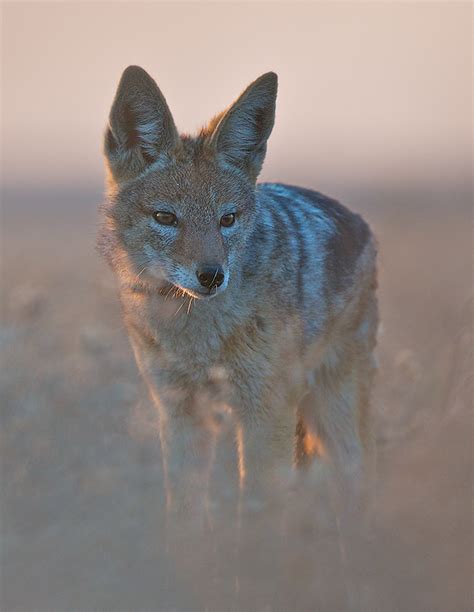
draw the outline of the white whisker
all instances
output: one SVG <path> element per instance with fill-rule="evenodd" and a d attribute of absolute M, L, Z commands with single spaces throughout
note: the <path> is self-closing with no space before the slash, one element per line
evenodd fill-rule
<path fill-rule="evenodd" d="M 178 308 L 177 310 L 173 316 L 174 317 L 176 317 L 178 314 L 180 310 L 181 310 L 185 303 L 185 300 L 183 300 L 181 304 Z"/>

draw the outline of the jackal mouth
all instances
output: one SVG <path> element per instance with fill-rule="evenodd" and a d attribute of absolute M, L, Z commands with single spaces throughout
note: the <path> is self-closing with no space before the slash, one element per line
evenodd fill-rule
<path fill-rule="evenodd" d="M 159 291 L 160 295 L 166 298 L 172 297 L 177 298 L 187 296 L 191 297 L 195 299 L 210 299 L 216 296 L 219 291 L 217 287 L 214 287 L 210 289 L 202 290 L 196 290 L 183 287 L 175 284 L 169 283 L 165 287 L 161 287 Z"/>
<path fill-rule="evenodd" d="M 193 290 L 186 288 L 182 290 L 193 298 L 198 299 L 209 299 L 216 296 L 218 292 L 218 287 L 214 287 L 207 290 L 200 291 L 202 290 Z"/>

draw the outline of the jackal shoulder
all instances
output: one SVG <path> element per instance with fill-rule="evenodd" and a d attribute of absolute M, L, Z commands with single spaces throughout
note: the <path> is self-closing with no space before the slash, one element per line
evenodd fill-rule
<path fill-rule="evenodd" d="M 259 207 L 259 220 L 248 248 L 248 263 L 255 268 L 259 278 L 266 276 L 269 287 L 282 297 L 282 305 L 297 305 L 309 317 L 316 311 L 322 312 L 330 308 L 340 296 L 356 290 L 355 286 L 365 277 L 373 276 L 375 265 L 375 240 L 368 225 L 361 217 L 338 202 L 318 192 L 300 187 L 274 183 L 261 183 L 257 189 L 257 199 Z"/>

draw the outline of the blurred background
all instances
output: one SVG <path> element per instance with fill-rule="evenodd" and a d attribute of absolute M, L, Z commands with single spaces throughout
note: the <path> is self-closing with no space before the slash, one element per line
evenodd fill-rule
<path fill-rule="evenodd" d="M 139 64 L 152 74 L 165 94 L 180 130 L 191 133 L 231 102 L 248 83 L 265 71 L 275 70 L 280 78 L 277 121 L 262 180 L 276 179 L 316 184 L 338 191 L 369 186 L 399 187 L 401 183 L 430 185 L 433 193 L 468 189 L 470 177 L 471 20 L 469 3 L 354 2 L 278 3 L 151 3 L 87 2 L 3 4 L 3 119 L 4 173 L 6 186 L 35 190 L 86 185 L 99 191 L 102 181 L 101 138 L 121 71 L 129 64 Z"/>
<path fill-rule="evenodd" d="M 472 4 L 467 2 L 269 2 L 253 3 L 11 2 L 2 4 L 2 103 L 1 328 L 1 557 L 1 610 L 314 610 L 471 610 L 472 601 L 472 430 L 471 426 L 472 314 Z M 241 544 L 238 561 L 230 554 L 232 525 L 223 523 L 211 552 L 187 550 L 185 568 L 165 554 L 162 477 L 156 418 L 137 373 L 122 323 L 113 278 L 94 250 L 98 206 L 103 188 L 102 136 L 121 71 L 129 64 L 140 64 L 158 81 L 181 131 L 192 132 L 225 107 L 258 75 L 272 69 L 280 75 L 277 118 L 261 180 L 300 184 L 330 195 L 365 216 L 379 239 L 381 325 L 378 352 L 380 368 L 374 398 L 380 461 L 375 534 L 371 542 L 354 542 L 355 565 L 348 567 L 336 532 L 320 516 L 317 486 L 294 504 L 294 530 L 279 539 L 271 522 Z M 228 480 L 223 449 L 213 477 L 215 491 L 223 490 Z"/>

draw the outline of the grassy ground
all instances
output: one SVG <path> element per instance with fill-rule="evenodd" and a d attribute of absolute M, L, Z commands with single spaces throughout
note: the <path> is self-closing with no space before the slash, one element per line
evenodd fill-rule
<path fill-rule="evenodd" d="M 6 215 L 3 231 L 1 370 L 2 565 L 0 607 L 3 611 L 23 610 L 342 610 L 351 607 L 378 611 L 471 610 L 472 500 L 471 390 L 471 218 L 466 206 L 399 205 L 389 200 L 363 209 L 380 240 L 380 296 L 382 320 L 378 352 L 380 367 L 374 399 L 379 447 L 379 476 L 374 538 L 354 546 L 355 561 L 345 562 L 338 531 L 322 524 L 317 488 L 309 483 L 303 496 L 288 502 L 290 520 L 284 534 L 272 521 L 256 522 L 256 531 L 235 549 L 233 517 L 222 518 L 206 547 L 186 550 L 181 560 L 166 555 L 161 467 L 156 418 L 137 372 L 122 324 L 112 276 L 93 251 L 94 216 L 35 209 L 33 201 L 20 212 Z M 212 487 L 219 493 L 234 485 L 220 450 Z M 352 600 L 353 584 L 360 595 Z"/>

